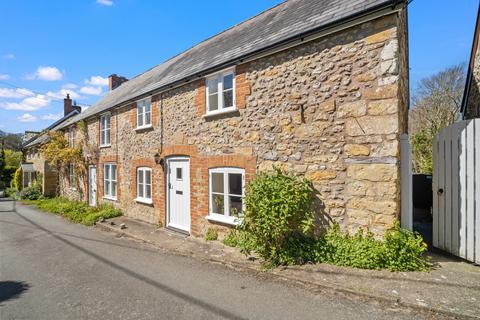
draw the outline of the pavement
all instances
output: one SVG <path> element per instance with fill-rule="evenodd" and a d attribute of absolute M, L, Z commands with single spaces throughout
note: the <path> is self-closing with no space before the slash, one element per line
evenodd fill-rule
<path fill-rule="evenodd" d="M 88 227 L 72 223 L 62 218 L 10 200 L 0 199 L 0 319 L 255 319 L 451 319 L 449 314 L 428 312 L 424 309 L 407 308 L 398 303 L 392 303 L 314 286 L 307 288 L 306 284 L 278 276 L 285 271 L 263 272 L 227 261 L 223 257 L 242 257 L 232 248 L 221 249 L 229 254 L 218 256 L 221 244 L 172 234 L 134 220 L 116 219 L 113 226 L 108 222 L 101 226 L 105 230 L 111 230 L 121 223 L 126 223 L 127 229 L 104 232 L 97 227 Z M 167 248 L 150 242 L 159 235 L 171 243 Z M 206 260 L 199 251 L 215 260 Z M 135 236 L 149 238 L 141 241 L 136 240 Z M 150 234 L 142 234 L 133 235 L 141 230 Z M 253 264 L 259 263 L 242 258 Z"/>

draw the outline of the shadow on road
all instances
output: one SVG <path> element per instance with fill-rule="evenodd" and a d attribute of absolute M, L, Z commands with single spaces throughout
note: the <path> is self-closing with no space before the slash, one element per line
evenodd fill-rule
<path fill-rule="evenodd" d="M 19 298 L 22 294 L 22 293 L 26 291 L 30 288 L 29 284 L 24 282 L 10 281 L 0 281 L 0 303 L 1 303 L 5 301 Z"/>
<path fill-rule="evenodd" d="M 152 286 L 174 296 L 204 309 L 210 312 L 225 318 L 235 320 L 241 320 L 246 319 L 230 312 L 229 311 L 206 302 L 187 294 L 181 292 L 152 279 L 128 269 L 105 258 L 70 241 L 43 227 L 19 213 L 14 211 L 18 216 L 49 235 L 71 247 L 76 249 L 93 258 L 103 263 L 136 279 Z"/>

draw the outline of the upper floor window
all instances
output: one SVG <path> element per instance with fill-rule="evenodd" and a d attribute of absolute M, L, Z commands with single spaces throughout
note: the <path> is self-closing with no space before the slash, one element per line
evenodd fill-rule
<path fill-rule="evenodd" d="M 104 196 L 107 198 L 112 199 L 116 199 L 117 195 L 117 168 L 116 164 L 112 163 L 105 163 L 104 166 Z"/>
<path fill-rule="evenodd" d="M 110 140 L 111 122 L 111 118 L 110 114 L 105 114 L 100 117 L 100 146 L 108 146 L 111 144 Z"/>
<path fill-rule="evenodd" d="M 137 116 L 137 128 L 146 128 L 151 126 L 152 125 L 151 116 L 151 100 L 152 99 L 148 98 L 137 102 L 137 108 L 136 106 Z"/>
<path fill-rule="evenodd" d="M 151 168 L 143 167 L 139 167 L 141 168 L 137 168 L 137 196 L 136 201 L 151 204 L 152 202 L 152 172 Z"/>
<path fill-rule="evenodd" d="M 243 169 L 235 168 L 216 168 L 209 170 L 209 200 L 210 204 L 209 209 L 209 219 L 229 223 L 235 224 L 242 215 L 243 210 L 244 186 L 245 185 L 244 178 L 245 174 Z"/>
<path fill-rule="evenodd" d="M 235 101 L 234 74 L 232 70 L 227 72 L 219 73 L 206 79 L 206 104 L 207 114 L 212 114 L 219 113 L 232 110 L 235 110 Z"/>
<path fill-rule="evenodd" d="M 68 133 L 68 137 L 69 147 L 73 148 L 74 146 L 75 148 L 75 144 L 76 130 L 74 126 L 71 126 Z"/>

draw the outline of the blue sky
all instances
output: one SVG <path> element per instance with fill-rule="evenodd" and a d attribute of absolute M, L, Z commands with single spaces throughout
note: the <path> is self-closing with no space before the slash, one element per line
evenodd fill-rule
<path fill-rule="evenodd" d="M 48 1 L 19 0 L 0 2 L 0 89 L 0 130 L 11 132 L 22 132 L 26 130 L 41 130 L 61 115 L 63 108 L 62 98 L 68 91 L 80 105 L 92 105 L 106 90 L 106 77 L 113 73 L 131 78 L 195 44 L 280 2 L 279 0 L 207 1 L 101 0 L 54 0 Z M 468 61 L 479 0 L 450 1 L 446 0 L 414 0 L 409 7 L 410 58 L 411 83 L 413 90 L 418 80 L 451 65 Z"/>

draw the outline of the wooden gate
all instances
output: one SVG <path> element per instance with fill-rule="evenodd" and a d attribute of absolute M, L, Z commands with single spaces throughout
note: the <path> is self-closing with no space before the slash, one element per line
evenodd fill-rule
<path fill-rule="evenodd" d="M 433 246 L 473 262 L 480 263 L 480 119 L 456 122 L 439 133 L 433 142 Z"/>

